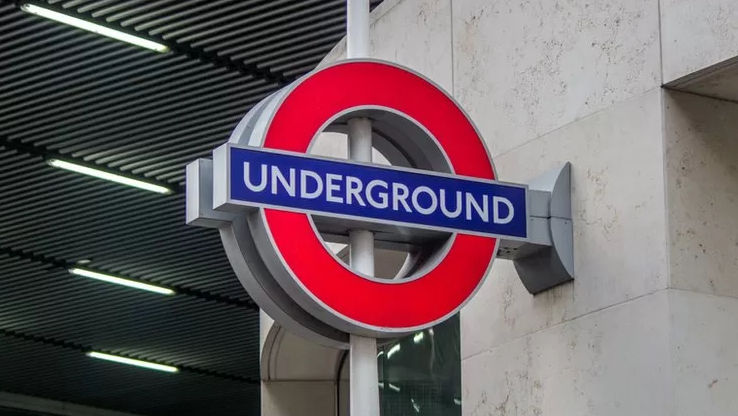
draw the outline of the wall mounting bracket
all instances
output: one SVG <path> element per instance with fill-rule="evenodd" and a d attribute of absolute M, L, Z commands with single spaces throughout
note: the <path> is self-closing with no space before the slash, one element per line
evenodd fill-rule
<path fill-rule="evenodd" d="M 573 232 L 571 201 L 571 165 L 568 163 L 546 172 L 528 183 L 528 192 L 530 216 L 529 223 L 529 237 L 527 241 L 501 240 L 497 258 L 512 260 L 519 276 L 527 290 L 532 294 L 537 294 L 574 279 Z"/>

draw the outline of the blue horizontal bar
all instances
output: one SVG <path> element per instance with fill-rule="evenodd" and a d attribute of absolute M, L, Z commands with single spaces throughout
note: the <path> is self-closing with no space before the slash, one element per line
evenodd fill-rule
<path fill-rule="evenodd" d="M 527 211 L 526 190 L 524 186 L 414 170 L 354 163 L 254 148 L 242 148 L 230 146 L 229 151 L 229 203 L 317 214 L 328 217 L 346 218 L 446 231 L 523 239 L 527 238 Z"/>

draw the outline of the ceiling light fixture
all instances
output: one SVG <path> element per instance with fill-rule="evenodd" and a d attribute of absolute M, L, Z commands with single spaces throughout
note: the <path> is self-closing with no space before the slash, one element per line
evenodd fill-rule
<path fill-rule="evenodd" d="M 411 400 L 411 402 L 414 409 L 416 413 L 419 413 L 420 411 L 420 407 L 415 401 L 412 397 Z"/>
<path fill-rule="evenodd" d="M 47 161 L 48 165 L 58 168 L 67 170 L 126 185 L 162 194 L 171 194 L 172 190 L 163 186 L 120 175 L 102 170 L 93 168 L 79 164 L 59 159 L 53 158 Z"/>
<path fill-rule="evenodd" d="M 176 293 L 173 290 L 166 288 L 123 278 L 101 273 L 86 269 L 74 267 L 69 269 L 70 273 L 81 276 L 116 284 L 166 295 L 172 295 Z"/>
<path fill-rule="evenodd" d="M 388 350 L 387 355 L 388 360 L 390 358 L 401 349 L 401 348 L 400 344 L 396 344 Z"/>
<path fill-rule="evenodd" d="M 413 338 L 413 342 L 416 344 L 420 343 L 424 338 L 424 333 L 422 332 L 420 332 L 416 334 L 415 335 Z"/>
<path fill-rule="evenodd" d="M 162 53 L 169 51 L 169 47 L 165 45 L 140 37 L 81 19 L 33 4 L 25 3 L 20 8 L 26 12 L 85 30 L 94 33 Z"/>
<path fill-rule="evenodd" d="M 133 359 L 97 352 L 89 352 L 86 354 L 90 357 L 124 364 L 166 372 L 175 373 L 179 371 L 178 368 L 171 366 L 152 363 L 150 362 Z"/>

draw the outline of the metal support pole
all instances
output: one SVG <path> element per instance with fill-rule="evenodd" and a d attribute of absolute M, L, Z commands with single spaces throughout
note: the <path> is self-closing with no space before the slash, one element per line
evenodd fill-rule
<path fill-rule="evenodd" d="M 355 416 L 379 416 L 378 366 L 376 357 L 377 351 L 377 339 L 350 335 L 350 415 Z M 347 0 L 347 55 L 348 59 L 369 57 L 369 0 Z M 367 230 L 352 230 L 349 234 L 350 266 L 356 271 L 370 276 L 374 276 L 374 234 Z M 371 120 L 364 118 L 348 119 L 349 132 L 348 137 L 349 159 L 365 162 L 372 162 L 372 131 Z"/>
<path fill-rule="evenodd" d="M 378 366 L 377 359 L 377 343 L 375 339 L 350 334 L 350 416 L 379 416 Z M 372 232 L 365 230 L 354 230 L 349 234 L 350 264 L 354 270 L 369 275 L 374 275 L 374 237 Z"/>
<path fill-rule="evenodd" d="M 347 0 L 347 59 L 369 57 L 370 53 L 369 49 L 370 45 L 369 38 L 369 0 Z"/>

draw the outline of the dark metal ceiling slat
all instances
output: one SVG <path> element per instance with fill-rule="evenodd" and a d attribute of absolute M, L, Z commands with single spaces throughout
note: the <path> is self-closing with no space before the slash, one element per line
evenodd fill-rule
<path fill-rule="evenodd" d="M 149 20 L 164 15 L 166 19 L 171 17 L 175 11 L 184 9 L 187 10 L 191 10 L 194 4 L 201 3 L 201 0 L 196 0 L 176 1 L 172 2 L 168 0 L 163 0 L 163 4 L 170 4 L 164 7 L 159 6 L 146 13 L 140 13 L 136 16 L 133 16 L 129 18 L 125 18 L 120 22 L 121 26 L 126 27 L 138 24 Z M 144 29 L 137 25 L 134 29 L 137 31 L 141 31 Z"/>
<path fill-rule="evenodd" d="M 110 4 L 114 4 L 117 0 L 98 0 L 82 5 L 75 10 L 84 13 L 104 7 Z"/>
<path fill-rule="evenodd" d="M 72 1 L 67 1 L 62 4 L 62 7 L 66 9 L 75 7 L 81 4 L 83 4 L 92 1 L 90 0 L 70 0 Z M 49 1 L 49 3 L 54 3 L 59 1 L 60 0 L 56 0 L 52 1 Z"/>
<path fill-rule="evenodd" d="M 299 74 L 303 74 L 308 71 L 312 70 L 316 66 L 317 62 L 316 63 L 310 64 L 303 66 L 294 68 L 289 70 L 285 72 L 286 75 L 293 76 Z"/>
<path fill-rule="evenodd" d="M 321 59 L 319 55 L 315 54 L 306 58 L 296 60 L 292 60 L 288 61 L 276 66 L 280 71 L 308 66 L 309 67 L 314 67 Z"/>
<path fill-rule="evenodd" d="M 142 121 L 143 125 L 134 129 L 114 129 L 98 130 L 94 131 L 87 136 L 75 135 L 76 138 L 87 140 L 92 140 L 96 138 L 106 138 L 108 144 L 117 143 L 122 143 L 129 139 L 137 140 L 142 137 L 153 137 L 170 133 L 176 129 L 188 129 L 219 120 L 227 125 L 235 126 L 235 122 L 243 115 L 243 110 L 250 108 L 250 105 L 259 100 L 261 96 L 258 96 L 252 100 L 245 100 L 241 102 L 230 103 L 218 108 L 206 108 L 190 113 L 194 116 L 202 117 L 199 120 L 191 118 L 184 114 L 173 119 L 169 119 L 165 117 L 159 117 L 156 122 L 149 120 Z M 178 145 L 174 142 L 170 141 L 170 146 Z"/>
<path fill-rule="evenodd" d="M 45 129 L 54 128 L 55 130 L 64 125 L 73 125 L 81 120 L 97 117 L 102 114 L 109 113 L 114 113 L 119 109 L 134 107 L 140 104 L 147 103 L 152 107 L 156 107 L 158 98 L 166 99 L 178 93 L 183 98 L 194 97 L 206 91 L 217 91 L 234 87 L 246 88 L 259 82 L 247 82 L 248 79 L 238 79 L 233 77 L 228 81 L 224 81 L 222 77 L 214 77 L 208 74 L 196 65 L 185 71 L 178 72 L 177 75 L 193 75 L 189 77 L 179 77 L 167 81 L 146 74 L 147 81 L 138 84 L 125 80 L 124 88 L 103 89 L 101 92 L 108 90 L 108 94 L 102 93 L 94 94 L 88 101 L 80 100 L 78 95 L 71 105 L 64 107 L 64 111 L 60 112 L 56 106 L 44 111 L 35 111 L 30 115 L 10 123 L 6 123 L 3 129 L 8 135 L 26 131 L 28 125 L 39 125 Z M 143 106 L 129 111 L 143 111 L 147 108 Z M 53 124 L 60 120 L 64 124 Z M 102 106 L 97 105 L 102 102 L 106 104 Z M 56 103 L 68 102 L 60 100 Z M 17 137 L 23 137 L 22 133 Z M 98 110 L 94 111 L 97 106 Z"/>
<path fill-rule="evenodd" d="M 125 72 L 126 65 L 119 65 L 114 61 L 108 61 L 104 56 L 102 56 L 83 61 L 68 65 L 61 74 L 53 73 L 43 73 L 9 83 L 5 85 L 8 89 L 12 88 L 12 93 L 0 94 L 0 100 L 10 96 L 20 96 L 20 94 L 42 94 L 49 91 L 58 90 L 62 90 L 71 85 L 87 83 L 84 76 L 106 77 L 106 76 Z M 129 62 L 132 67 L 138 64 L 132 60 L 130 55 L 122 59 Z M 151 59 L 159 58 L 138 50 L 136 50 L 137 54 L 146 55 Z M 70 72 L 76 69 L 80 70 L 77 72 Z"/>
<path fill-rule="evenodd" d="M 174 101 L 168 100 L 166 106 L 161 102 L 149 99 L 145 97 L 98 110 L 68 119 L 60 118 L 58 123 L 50 123 L 38 124 L 36 128 L 16 128 L 6 129 L 7 133 L 21 139 L 28 137 L 41 136 L 45 134 L 52 134 L 59 140 L 69 139 L 91 133 L 103 134 L 116 126 L 121 126 L 130 131 L 132 127 L 137 126 L 145 130 L 148 124 L 158 120 L 165 120 L 171 117 L 185 116 L 187 113 L 203 115 L 216 113 L 216 107 L 207 107 L 193 112 L 190 105 L 224 103 L 217 106 L 217 110 L 233 107 L 236 101 L 242 99 L 246 100 L 266 90 L 270 90 L 271 86 L 265 86 L 254 92 L 250 91 L 240 92 L 227 96 L 224 91 L 211 91 L 207 94 L 201 93 L 200 97 L 193 93 L 187 93 L 186 99 Z M 103 130 L 99 127 L 104 121 L 107 128 Z"/>
<path fill-rule="evenodd" d="M 327 45 L 323 44 L 312 48 L 304 48 L 299 52 L 294 53 L 290 56 L 285 56 L 269 60 L 264 59 L 260 60 L 265 67 L 280 67 L 285 64 L 301 62 L 301 59 L 310 59 L 310 62 L 319 62 L 325 54 L 333 48 L 333 45 Z"/>
<path fill-rule="evenodd" d="M 198 138 L 204 137 L 210 139 L 216 137 L 228 138 L 233 127 L 220 119 L 196 125 L 189 129 L 186 134 L 177 131 L 173 131 L 167 134 L 139 138 L 139 139 L 112 149 L 105 150 L 94 147 L 97 142 L 83 143 L 75 147 L 61 148 L 61 152 L 70 154 L 74 157 L 80 157 L 86 160 L 93 160 L 97 163 L 105 164 L 110 161 L 160 149 L 167 150 L 171 148 L 174 139 L 183 144 L 196 144 L 200 142 Z M 106 142 L 103 137 L 98 142 Z"/>
<path fill-rule="evenodd" d="M 189 14 L 190 17 L 184 18 L 149 30 L 149 34 L 162 36 L 163 39 L 167 40 L 173 37 L 172 33 L 176 33 L 200 22 L 222 15 L 232 13 L 236 10 L 245 8 L 253 4 L 264 0 L 241 0 L 240 3 L 228 2 L 218 3 L 214 2 L 207 7 L 202 7 L 198 8 L 196 13 Z"/>
<path fill-rule="evenodd" d="M 294 13 L 267 20 L 258 19 L 262 16 L 255 16 L 252 20 L 258 23 L 241 25 L 239 21 L 227 25 L 228 31 L 216 30 L 222 34 L 215 36 L 210 36 L 194 43 L 194 45 L 200 47 L 221 49 L 235 42 L 241 42 L 245 39 L 267 36 L 275 30 L 269 32 L 262 30 L 266 28 L 283 30 L 287 30 L 291 27 L 299 26 L 328 18 L 336 14 L 335 10 L 335 3 L 322 1 L 312 8 L 299 9 Z M 293 5 L 294 8 L 307 6 L 312 3 L 305 2 L 298 5 Z M 193 37 L 184 37 L 183 41 L 197 40 Z M 280 9 L 272 13 L 277 16 L 282 14 Z M 229 40 L 229 43 L 217 43 Z"/>
<path fill-rule="evenodd" d="M 0 59 L 7 60 L 12 57 L 17 57 L 28 53 L 29 58 L 35 55 L 40 55 L 43 51 L 44 46 L 55 48 L 59 46 L 64 46 L 81 40 L 75 32 L 59 26 L 51 26 L 41 30 L 33 32 L 32 38 L 39 38 L 34 42 L 28 42 L 23 38 L 19 38 L 13 41 L 6 42 L 0 50 Z M 96 37 L 99 43 L 104 43 L 100 37 Z M 32 41 L 35 39 L 28 39 Z"/>
<path fill-rule="evenodd" d="M 120 11 L 111 15 L 106 16 L 106 21 L 111 22 L 116 22 L 122 19 L 124 19 L 130 16 L 134 16 L 142 14 L 151 10 L 156 11 L 162 9 L 163 6 L 170 5 L 177 2 L 177 0 L 155 0 L 157 1 L 148 0 L 147 2 L 139 6 L 134 7 L 130 7 L 125 10 Z"/>
<path fill-rule="evenodd" d="M 0 144 L 0 215 L 0 302 L 3 306 L 3 324 L 29 333 L 0 336 L 0 369 L 14 377 L 0 377 L 0 389 L 13 387 L 32 395 L 78 401 L 96 406 L 156 416 L 208 414 L 216 416 L 259 411 L 259 388 L 255 385 L 185 371 L 174 377 L 88 359 L 79 348 L 97 347 L 129 356 L 193 366 L 208 372 L 254 378 L 259 376 L 259 315 L 249 309 L 183 295 L 166 298 L 71 275 L 64 269 L 80 259 L 91 259 L 88 268 L 239 301 L 242 306 L 251 300 L 230 268 L 217 231 L 185 226 L 183 194 L 163 196 L 49 167 L 41 157 L 47 151 L 174 184 L 183 183 L 185 164 L 198 157 L 207 157 L 213 147 L 225 141 L 240 118 L 257 102 L 290 80 L 310 70 L 343 35 L 346 9 L 343 0 L 248 0 L 45 0 L 53 9 L 149 37 L 165 38 L 174 52 L 158 54 L 20 12 L 16 4 L 0 3 L 0 55 L 6 57 L 0 70 Z M 286 78 L 274 67 L 285 69 Z"/>
<path fill-rule="evenodd" d="M 189 62 L 184 62 L 175 66 L 165 62 L 159 62 L 158 65 L 149 65 L 142 75 L 137 75 L 138 71 L 127 74 L 120 74 L 116 76 L 49 94 L 30 100 L 22 101 L 12 106 L 6 107 L 8 111 L 7 115 L 0 118 L 0 122 L 11 119 L 18 119 L 29 113 L 39 116 L 40 114 L 49 115 L 41 111 L 47 109 L 56 109 L 61 106 L 67 111 L 83 105 L 105 100 L 135 91 L 140 91 L 148 87 L 157 88 L 166 88 L 167 84 L 162 82 L 160 78 L 169 76 L 188 77 L 182 82 L 187 82 L 203 78 L 207 78 L 216 82 L 223 77 L 202 70 L 202 68 Z M 159 66 L 166 66 L 160 71 L 152 71 Z"/>
<path fill-rule="evenodd" d="M 295 45 L 294 39 L 285 39 L 284 41 L 271 44 L 266 44 L 260 48 L 255 49 L 251 49 L 242 54 L 234 55 L 232 59 L 248 59 L 252 56 L 261 56 L 260 54 L 264 53 L 277 52 Z M 334 28 L 328 28 L 314 33 L 307 39 L 302 40 L 305 43 L 309 43 L 311 37 L 316 40 L 326 38 L 332 38 L 340 40 L 343 36 L 343 30 Z M 311 68 L 304 72 L 308 72 Z"/>
<path fill-rule="evenodd" d="M 268 63 L 272 60 L 277 59 L 287 58 L 293 54 L 301 52 L 306 48 L 323 47 L 329 49 L 334 48 L 337 42 L 343 38 L 343 33 L 339 32 L 334 35 L 330 35 L 323 38 L 319 38 L 306 42 L 302 42 L 298 44 L 294 44 L 288 47 L 277 49 L 265 54 L 258 54 L 258 51 L 252 51 L 250 57 L 259 63 L 264 62 Z"/>
<path fill-rule="evenodd" d="M 122 158 L 115 161 L 115 165 L 122 170 L 129 171 L 136 175 L 139 172 L 148 172 L 155 175 L 155 170 L 163 166 L 169 166 L 180 161 L 190 161 L 192 157 L 192 152 L 206 152 L 211 151 L 217 146 L 225 142 L 228 134 L 224 134 L 216 140 L 209 140 L 200 144 L 175 151 L 163 149 L 157 154 L 152 154 L 144 160 L 139 157 L 134 157 Z"/>
<path fill-rule="evenodd" d="M 308 25 L 301 25 L 292 30 L 274 34 L 274 36 L 265 37 L 253 42 L 243 43 L 245 42 L 229 42 L 228 45 L 218 45 L 219 49 L 218 54 L 229 55 L 239 53 L 244 53 L 260 46 L 270 45 L 274 48 L 281 47 L 286 44 L 303 42 L 303 41 L 321 36 L 324 33 L 331 33 L 341 29 L 337 29 L 335 25 L 344 21 L 343 15 L 321 21 Z"/>
<path fill-rule="evenodd" d="M 186 128 L 195 127 L 213 120 L 220 120 L 228 123 L 234 125 L 243 114 L 243 108 L 248 108 L 250 104 L 257 102 L 261 98 L 257 97 L 250 101 L 243 102 L 239 105 L 238 103 L 229 103 L 215 107 L 207 108 L 189 113 L 194 116 L 202 118 L 200 120 L 191 118 L 186 112 L 171 119 L 163 116 L 153 119 L 149 119 L 139 122 L 139 126 L 134 129 L 126 130 L 94 131 L 90 136 L 99 137 L 106 137 L 110 143 L 115 143 L 126 137 L 139 137 L 136 135 L 145 134 L 150 137 L 163 133 L 171 132 L 173 128 Z M 174 146 L 178 143 L 170 142 Z"/>
<path fill-rule="evenodd" d="M 109 19 L 105 16 L 112 13 L 118 12 L 124 9 L 128 9 L 129 7 L 133 7 L 146 4 L 146 0 L 128 0 L 126 1 L 121 1 L 115 2 L 109 6 L 103 7 L 96 10 L 92 12 L 92 17 L 96 18 L 105 17 L 105 21 L 110 21 L 113 19 Z"/>
<path fill-rule="evenodd" d="M 221 8 L 221 6 L 233 3 L 233 0 L 213 0 L 203 2 L 193 1 L 183 3 L 186 5 L 201 3 L 199 6 L 191 7 L 176 13 L 172 13 L 157 19 L 135 26 L 135 31 L 142 31 L 155 28 L 149 31 L 149 34 L 154 35 L 166 30 L 170 27 L 177 27 L 190 23 L 184 18 L 193 15 L 201 16 L 204 11 L 215 8 Z"/>
<path fill-rule="evenodd" d="M 297 3 L 291 0 L 273 0 L 269 2 L 253 8 L 243 10 L 236 13 L 226 15 L 222 15 L 219 19 L 205 21 L 207 22 L 187 27 L 187 36 L 180 36 L 184 34 L 182 31 L 171 32 L 167 34 L 181 43 L 190 43 L 201 38 L 205 38 L 201 42 L 197 42 L 195 46 L 203 46 L 217 41 L 225 37 L 231 37 L 235 34 L 232 29 L 241 28 L 248 28 L 248 30 L 255 31 L 258 27 L 262 27 L 278 23 L 280 19 L 270 19 L 271 17 L 280 15 L 289 10 L 311 5 L 319 1 L 326 1 L 324 0 L 304 0 Z M 253 26 L 254 22 L 262 22 Z M 288 5 L 285 7 L 279 7 L 283 5 Z M 217 34 L 221 35 L 213 36 Z"/>

